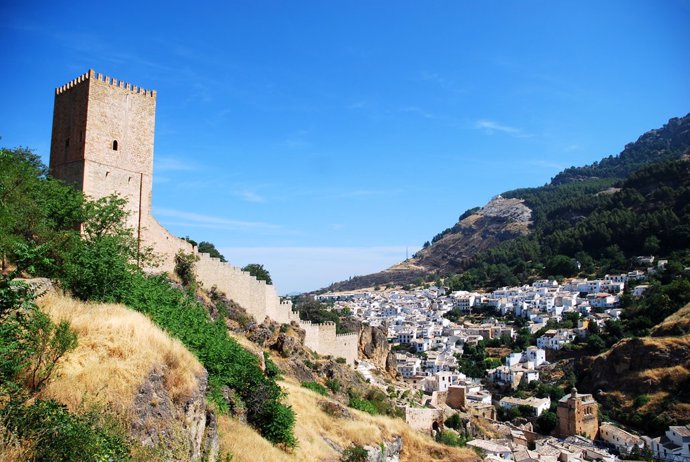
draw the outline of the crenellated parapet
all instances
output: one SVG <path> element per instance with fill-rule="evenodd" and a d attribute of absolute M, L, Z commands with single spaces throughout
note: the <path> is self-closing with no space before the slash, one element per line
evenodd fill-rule
<path fill-rule="evenodd" d="M 359 338 L 359 333 L 353 332 L 352 333 L 348 333 L 336 334 L 336 338 L 343 338 L 341 339 L 348 338 Z"/>
<path fill-rule="evenodd" d="M 124 81 L 109 77 L 90 69 L 89 71 L 83 74 L 64 85 L 56 88 L 55 92 L 57 96 L 80 84 L 89 80 L 96 80 L 130 92 L 134 94 L 140 94 L 146 96 L 156 98 L 156 91 L 142 88 Z"/>

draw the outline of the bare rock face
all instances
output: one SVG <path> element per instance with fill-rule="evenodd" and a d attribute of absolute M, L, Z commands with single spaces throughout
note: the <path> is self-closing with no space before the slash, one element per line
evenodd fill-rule
<path fill-rule="evenodd" d="M 164 383 L 165 376 L 161 368 L 154 367 L 136 394 L 134 401 L 134 413 L 131 424 L 132 434 L 145 446 L 154 447 L 165 453 L 166 460 L 177 461 L 190 461 L 215 460 L 219 451 L 217 428 L 215 414 L 206 406 L 205 395 L 207 384 L 207 374 L 197 377 L 197 385 L 191 395 L 178 402 L 173 400 Z"/>
<path fill-rule="evenodd" d="M 364 359 L 376 366 L 379 370 L 384 371 L 393 377 L 397 374 L 395 358 L 390 349 L 385 328 L 363 325 L 359 337 L 359 349 L 358 354 L 359 358 Z"/>
<path fill-rule="evenodd" d="M 403 442 L 402 437 L 396 436 L 390 441 L 384 442 L 377 447 L 369 446 L 364 446 L 364 449 L 368 452 L 367 462 L 399 462 L 401 453 L 403 446 Z"/>

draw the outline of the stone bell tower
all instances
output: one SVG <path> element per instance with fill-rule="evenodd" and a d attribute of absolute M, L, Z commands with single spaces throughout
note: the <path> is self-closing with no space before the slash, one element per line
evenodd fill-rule
<path fill-rule="evenodd" d="M 140 238 L 142 228 L 151 212 L 151 202 L 156 93 L 89 70 L 74 80 L 56 89 L 55 96 L 50 161 L 51 176 L 71 184 L 92 198 L 96 199 L 115 193 L 127 199 L 128 223 Z"/>

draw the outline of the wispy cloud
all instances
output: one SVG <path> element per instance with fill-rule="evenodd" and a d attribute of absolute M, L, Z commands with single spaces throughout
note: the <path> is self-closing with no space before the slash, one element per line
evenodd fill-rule
<path fill-rule="evenodd" d="M 154 165 L 155 171 L 189 171 L 196 170 L 199 168 L 192 163 L 175 157 L 169 156 L 163 156 L 157 155 L 155 158 Z"/>
<path fill-rule="evenodd" d="M 519 128 L 507 125 L 488 119 L 481 119 L 476 121 L 473 127 L 474 129 L 481 130 L 490 135 L 496 133 L 500 133 L 519 138 L 529 138 L 533 136 Z"/>
<path fill-rule="evenodd" d="M 422 71 L 419 78 L 423 81 L 429 82 L 451 93 L 458 94 L 462 94 L 468 91 L 458 86 L 453 80 L 446 77 L 438 73 L 434 72 L 426 71 Z"/>
<path fill-rule="evenodd" d="M 370 107 L 370 103 L 367 103 L 369 102 L 362 100 L 357 101 L 353 102 L 346 107 L 349 109 L 365 109 L 369 107 Z"/>
<path fill-rule="evenodd" d="M 186 226 L 191 226 L 218 229 L 223 229 L 233 231 L 279 231 L 284 230 L 284 226 L 270 223 L 236 220 L 185 211 L 167 208 L 154 208 L 154 216 L 161 217 L 171 218 L 183 221 Z"/>
<path fill-rule="evenodd" d="M 426 119 L 435 119 L 438 117 L 432 113 L 421 108 L 416 106 L 408 106 L 400 109 L 399 112 L 406 113 L 410 113 L 418 115 Z"/>
<path fill-rule="evenodd" d="M 241 191 L 236 194 L 240 197 L 240 198 L 247 202 L 256 203 L 265 203 L 266 199 L 258 194 L 252 191 Z"/>

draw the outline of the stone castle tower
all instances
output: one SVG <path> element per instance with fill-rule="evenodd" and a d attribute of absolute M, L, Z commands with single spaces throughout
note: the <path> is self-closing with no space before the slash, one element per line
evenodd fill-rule
<path fill-rule="evenodd" d="M 559 400 L 557 408 L 558 426 L 558 436 L 565 438 L 568 436 L 584 436 L 590 439 L 594 440 L 597 436 L 599 430 L 598 415 L 599 405 L 591 394 L 579 394 L 574 387 L 570 394 L 563 397 Z"/>
<path fill-rule="evenodd" d="M 92 69 L 67 84 L 56 89 L 55 98 L 50 160 L 50 170 L 52 175 L 73 185 L 89 196 L 97 199 L 116 192 L 127 199 L 130 225 L 140 238 L 146 216 L 150 214 L 153 166 L 153 152 L 156 100 L 156 92 L 147 90 L 97 74 Z"/>

